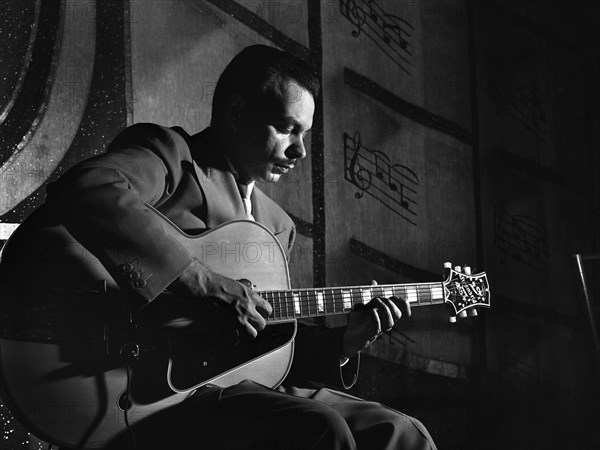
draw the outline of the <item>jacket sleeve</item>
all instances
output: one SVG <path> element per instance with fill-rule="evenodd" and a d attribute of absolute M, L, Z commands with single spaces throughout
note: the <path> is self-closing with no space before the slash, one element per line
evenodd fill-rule
<path fill-rule="evenodd" d="M 308 385 L 316 386 L 327 385 L 340 389 L 349 389 L 357 382 L 360 362 L 360 354 L 351 358 L 342 366 L 340 362 L 342 351 L 342 340 L 346 327 L 329 328 L 312 324 L 299 323 L 299 327 L 295 342 L 295 352 L 292 367 L 285 382 L 302 388 Z"/>
<path fill-rule="evenodd" d="M 149 209 L 147 205 L 154 205 L 174 190 L 183 170 L 182 160 L 189 158 L 189 149 L 184 138 L 173 130 L 150 124 L 139 124 L 124 130 L 111 144 L 106 153 L 79 164 L 48 188 L 47 207 L 52 208 L 72 235 L 104 264 L 106 269 L 121 287 L 134 290 L 147 301 L 151 301 L 176 279 L 191 262 L 191 258 L 186 249 L 168 234 L 165 221 Z"/>
<path fill-rule="evenodd" d="M 329 328 L 315 324 L 309 321 L 299 321 L 299 326 L 295 342 L 295 352 L 292 366 L 285 383 L 301 387 L 307 385 L 314 386 L 327 385 L 339 388 L 349 389 L 357 382 L 360 362 L 360 355 L 355 355 L 341 366 L 340 359 L 342 352 L 342 341 L 346 327 Z M 296 227 L 292 225 L 287 250 L 288 261 L 291 254 L 296 234 Z"/>

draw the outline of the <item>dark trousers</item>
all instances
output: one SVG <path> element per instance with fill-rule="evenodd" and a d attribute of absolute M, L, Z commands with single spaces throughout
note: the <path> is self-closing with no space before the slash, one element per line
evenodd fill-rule
<path fill-rule="evenodd" d="M 191 450 L 345 450 L 350 449 L 373 450 L 427 450 L 436 449 L 431 437 L 423 425 L 415 419 L 378 403 L 366 401 L 346 394 L 328 389 L 320 389 L 308 399 L 272 390 L 250 381 L 246 381 L 229 388 L 206 390 L 195 395 L 180 404 L 156 414 L 133 427 L 139 450 L 164 449 Z M 109 448 L 123 450 L 129 448 L 129 437 L 123 434 Z"/>

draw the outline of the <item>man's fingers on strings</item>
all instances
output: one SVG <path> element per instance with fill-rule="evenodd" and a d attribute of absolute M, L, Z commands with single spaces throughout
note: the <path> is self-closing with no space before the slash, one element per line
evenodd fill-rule
<path fill-rule="evenodd" d="M 386 311 L 387 309 L 381 298 L 375 297 L 369 303 L 365 305 L 368 310 L 370 310 L 375 325 L 376 323 L 376 328 L 374 332 L 379 335 L 388 327 L 389 317 L 388 318 L 389 311 Z"/>
<path fill-rule="evenodd" d="M 258 299 L 256 303 L 256 309 L 260 315 L 266 319 L 267 318 L 272 314 L 273 309 L 271 305 L 265 300 L 260 297 L 258 297 Z"/>
<path fill-rule="evenodd" d="M 385 298 L 381 298 L 377 297 L 372 300 L 375 307 L 380 320 L 381 329 L 377 332 L 383 332 L 391 330 L 395 322 L 392 311 L 390 309 L 389 300 Z"/>
<path fill-rule="evenodd" d="M 392 320 L 392 324 L 387 331 L 391 330 L 391 329 L 396 322 L 401 319 L 402 315 L 402 311 L 401 310 L 395 303 L 391 298 L 382 298 L 383 301 L 386 305 L 391 315 Z"/>
<path fill-rule="evenodd" d="M 411 310 L 410 303 L 406 298 L 393 296 L 390 299 L 399 309 L 404 317 L 410 317 L 411 315 Z"/>

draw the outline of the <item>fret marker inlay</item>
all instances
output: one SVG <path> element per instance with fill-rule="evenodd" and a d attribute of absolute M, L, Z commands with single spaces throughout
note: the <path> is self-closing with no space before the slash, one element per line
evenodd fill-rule
<path fill-rule="evenodd" d="M 369 302 L 373 297 L 373 296 L 370 289 L 363 289 L 361 292 L 363 305 Z"/>
<path fill-rule="evenodd" d="M 417 291 L 415 286 L 408 286 L 406 289 L 406 297 L 409 302 L 410 303 L 417 302 L 418 298 Z"/>
<path fill-rule="evenodd" d="M 317 298 L 317 304 L 318 312 L 323 312 L 325 311 L 324 306 L 324 296 L 322 292 L 317 292 L 316 296 Z"/>
<path fill-rule="evenodd" d="M 342 291 L 343 305 L 344 309 L 350 309 L 352 308 L 352 304 L 351 295 L 350 291 Z"/>
<path fill-rule="evenodd" d="M 293 295 L 294 309 L 296 314 L 301 314 L 300 301 L 299 296 L 296 294 Z"/>

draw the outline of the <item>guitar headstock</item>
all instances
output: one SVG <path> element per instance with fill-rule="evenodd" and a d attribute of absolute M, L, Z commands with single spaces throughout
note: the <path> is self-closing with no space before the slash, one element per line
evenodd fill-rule
<path fill-rule="evenodd" d="M 454 315 L 451 315 L 450 319 L 451 323 L 456 321 L 456 314 L 460 317 L 466 317 L 467 313 L 472 316 L 477 315 L 475 307 L 490 307 L 490 293 L 488 281 L 485 272 L 479 273 L 473 275 L 469 266 L 459 267 L 452 268 L 452 263 L 447 262 L 444 264 L 445 270 L 445 279 L 442 283 L 444 288 L 444 297 L 445 301 L 453 310 Z"/>

